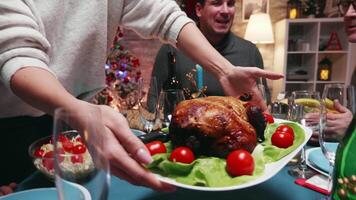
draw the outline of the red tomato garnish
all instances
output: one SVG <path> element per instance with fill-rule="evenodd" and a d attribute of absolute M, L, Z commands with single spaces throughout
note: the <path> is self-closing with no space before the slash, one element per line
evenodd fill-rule
<path fill-rule="evenodd" d="M 63 135 L 59 135 L 59 136 L 58 140 L 63 143 L 64 142 L 70 141 L 70 139 Z"/>
<path fill-rule="evenodd" d="M 46 158 L 53 158 L 54 156 L 54 152 L 52 151 L 48 151 L 50 152 L 45 153 L 43 157 Z"/>
<path fill-rule="evenodd" d="M 292 128 L 290 126 L 286 125 L 281 125 L 277 127 L 276 132 L 278 131 L 288 133 L 292 135 L 294 139 L 294 132 Z"/>
<path fill-rule="evenodd" d="M 83 156 L 79 154 L 73 154 L 71 157 L 71 162 L 75 164 L 76 163 L 83 163 L 84 161 Z"/>
<path fill-rule="evenodd" d="M 78 142 L 83 143 L 82 138 L 81 137 L 77 137 L 75 140 Z"/>
<path fill-rule="evenodd" d="M 228 154 L 226 161 L 226 165 L 227 171 L 231 176 L 236 177 L 234 176 L 248 175 L 252 175 L 254 170 L 254 160 L 250 153 L 248 151 L 241 149 L 237 150 L 235 150 Z"/>
<path fill-rule="evenodd" d="M 37 148 L 34 153 L 34 156 L 38 158 L 40 158 L 44 156 L 44 150 L 43 150 L 39 148 Z"/>
<path fill-rule="evenodd" d="M 75 154 L 81 154 L 86 152 L 86 147 L 82 144 L 77 144 L 79 145 L 75 145 L 72 149 L 72 152 Z"/>
<path fill-rule="evenodd" d="M 181 146 L 183 147 L 179 147 L 173 150 L 169 158 L 170 161 L 175 162 L 179 162 L 188 164 L 192 163 L 195 159 L 195 157 L 192 151 L 187 147 Z"/>
<path fill-rule="evenodd" d="M 42 161 L 43 166 L 49 171 L 53 169 L 54 167 L 54 159 L 52 158 L 44 158 Z"/>
<path fill-rule="evenodd" d="M 263 113 L 264 118 L 267 123 L 274 123 L 274 121 L 273 116 L 267 113 Z"/>
<path fill-rule="evenodd" d="M 287 132 L 276 131 L 272 136 L 271 141 L 273 143 L 271 144 L 280 148 L 287 148 L 293 145 L 294 139 L 293 135 Z"/>
<path fill-rule="evenodd" d="M 146 146 L 149 151 L 151 155 L 153 155 L 161 153 L 166 153 L 167 150 L 166 149 L 165 145 L 160 141 L 153 141 L 151 142 L 146 144 Z"/>
<path fill-rule="evenodd" d="M 63 141 L 62 144 L 63 149 L 67 152 L 71 152 L 73 148 L 74 145 L 73 144 L 70 140 L 65 140 L 67 141 Z"/>

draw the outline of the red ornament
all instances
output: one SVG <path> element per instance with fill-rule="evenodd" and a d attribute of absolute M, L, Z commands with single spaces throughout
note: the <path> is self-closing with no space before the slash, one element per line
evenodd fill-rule
<path fill-rule="evenodd" d="M 119 32 L 118 35 L 121 39 L 123 37 L 123 33 L 121 32 Z"/>
<path fill-rule="evenodd" d="M 136 58 L 137 59 L 133 59 L 132 62 L 132 63 L 134 67 L 138 67 L 140 64 L 139 60 Z"/>
<path fill-rule="evenodd" d="M 114 99 L 110 96 L 108 96 L 107 99 L 108 103 L 109 103 Z"/>
<path fill-rule="evenodd" d="M 114 39 L 114 43 L 115 43 L 119 40 L 118 36 L 115 36 Z"/>
<path fill-rule="evenodd" d="M 112 69 L 116 70 L 117 68 L 118 70 L 118 64 L 117 63 L 113 63 L 112 65 Z"/>
<path fill-rule="evenodd" d="M 126 83 L 126 84 L 130 82 L 130 78 L 129 77 L 125 77 L 123 82 Z"/>

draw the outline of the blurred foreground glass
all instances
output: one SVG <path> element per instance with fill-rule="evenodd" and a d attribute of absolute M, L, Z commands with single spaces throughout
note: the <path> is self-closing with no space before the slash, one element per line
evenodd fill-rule
<path fill-rule="evenodd" d="M 162 90 L 159 97 L 158 112 L 159 110 L 159 117 L 162 124 L 162 128 L 169 127 L 170 122 L 171 120 L 172 114 L 177 104 L 185 99 L 183 90 L 168 90 L 164 91 Z"/>
<path fill-rule="evenodd" d="M 159 125 L 159 119 L 157 109 L 159 97 L 157 86 L 157 82 L 155 77 L 151 77 L 151 79 L 141 79 L 139 85 L 139 96 L 138 94 L 139 102 L 139 110 L 140 120 L 143 125 L 143 128 L 145 132 L 149 133 L 153 130 L 157 129 Z"/>
<path fill-rule="evenodd" d="M 95 123 L 90 123 L 94 119 L 101 122 L 100 110 L 94 109 L 87 113 L 79 113 L 71 111 L 68 111 L 61 109 L 56 109 L 54 116 L 53 137 L 55 159 L 54 163 L 55 173 L 55 181 L 59 197 L 60 200 L 72 200 L 73 192 L 82 194 L 83 199 L 100 200 L 106 200 L 108 196 L 109 185 L 110 181 L 109 168 L 109 162 L 103 155 L 102 150 L 104 146 L 102 141 L 98 135 L 103 134 L 104 127 L 97 127 Z"/>
<path fill-rule="evenodd" d="M 313 132 L 312 138 L 316 138 L 315 141 L 317 144 L 320 130 L 321 114 L 323 109 L 323 105 L 320 98 L 319 92 L 303 91 L 294 91 L 289 99 L 289 108 L 288 119 L 295 122 L 299 123 L 304 126 L 310 128 Z M 300 178 L 308 178 L 312 176 L 314 172 L 308 168 L 306 164 L 305 147 L 303 147 L 300 155 L 300 159 L 296 166 L 290 168 L 288 172 L 292 176 Z"/>
<path fill-rule="evenodd" d="M 332 188 L 332 184 L 333 170 L 335 162 L 335 158 L 336 150 L 344 135 L 347 127 L 343 129 L 337 130 L 329 130 L 329 123 L 333 123 L 328 121 L 326 117 L 328 113 L 334 113 L 338 111 L 335 108 L 335 103 L 339 102 L 343 106 L 350 110 L 351 112 L 354 107 L 355 103 L 354 91 L 354 87 L 352 86 L 347 87 L 342 84 L 327 84 L 324 88 L 322 99 L 326 105 L 324 113 L 323 124 L 323 128 L 319 137 L 319 141 L 321 148 L 322 152 L 329 162 L 329 183 L 328 187 L 330 191 Z M 353 119 L 341 119 L 346 121 L 350 121 Z"/>

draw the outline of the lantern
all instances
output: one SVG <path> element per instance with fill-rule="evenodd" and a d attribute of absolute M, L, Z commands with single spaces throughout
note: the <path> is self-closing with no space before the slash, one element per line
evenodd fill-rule
<path fill-rule="evenodd" d="M 301 0 L 289 0 L 287 3 L 287 18 L 292 19 L 300 18 L 301 12 L 301 5 L 302 5 L 300 1 Z"/>
<path fill-rule="evenodd" d="M 323 81 L 330 81 L 331 79 L 332 66 L 332 62 L 327 58 L 326 57 L 319 62 L 318 73 L 318 80 Z"/>

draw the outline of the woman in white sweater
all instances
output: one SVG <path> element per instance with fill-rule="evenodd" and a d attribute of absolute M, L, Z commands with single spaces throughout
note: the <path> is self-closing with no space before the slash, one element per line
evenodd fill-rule
<path fill-rule="evenodd" d="M 52 115 L 56 108 L 61 107 L 73 112 L 80 112 L 85 113 L 91 110 L 99 110 L 102 116 L 102 121 L 91 119 L 90 123 L 104 128 L 104 133 L 100 134 L 106 145 L 104 151 L 111 164 L 112 173 L 132 183 L 146 186 L 161 190 L 168 190 L 173 188 L 160 182 L 150 173 L 143 168 L 140 163 L 146 164 L 153 161 L 143 143 L 133 136 L 124 117 L 110 108 L 105 106 L 92 105 L 84 101 L 88 99 L 104 87 L 104 71 L 103 66 L 117 26 L 122 26 L 128 29 L 132 29 L 145 38 L 157 37 L 163 41 L 177 47 L 217 77 L 224 89 L 226 94 L 236 96 L 246 93 L 252 93 L 256 103 L 265 106 L 255 86 L 255 79 L 259 77 L 274 79 L 282 78 L 281 74 L 264 71 L 257 68 L 246 68 L 234 67 L 213 49 L 193 23 L 178 7 L 174 0 L 92 0 L 88 1 L 78 0 L 0 0 L 0 129 L 1 135 L 9 135 L 13 134 L 10 128 L 18 128 L 16 120 L 26 116 L 25 121 L 34 119 L 46 113 Z M 13 144 L 33 134 L 24 127 L 24 132 L 1 141 L 0 147 L 4 143 Z M 5 172 L 11 176 L 19 173 L 18 169 L 7 166 L 7 171 L 0 170 L 0 182 Z M 22 155 L 12 155 L 12 157 L 25 157 L 27 152 L 21 151 Z M 26 150 L 27 144 L 22 144 Z M 19 164 L 9 162 L 15 166 Z"/>

